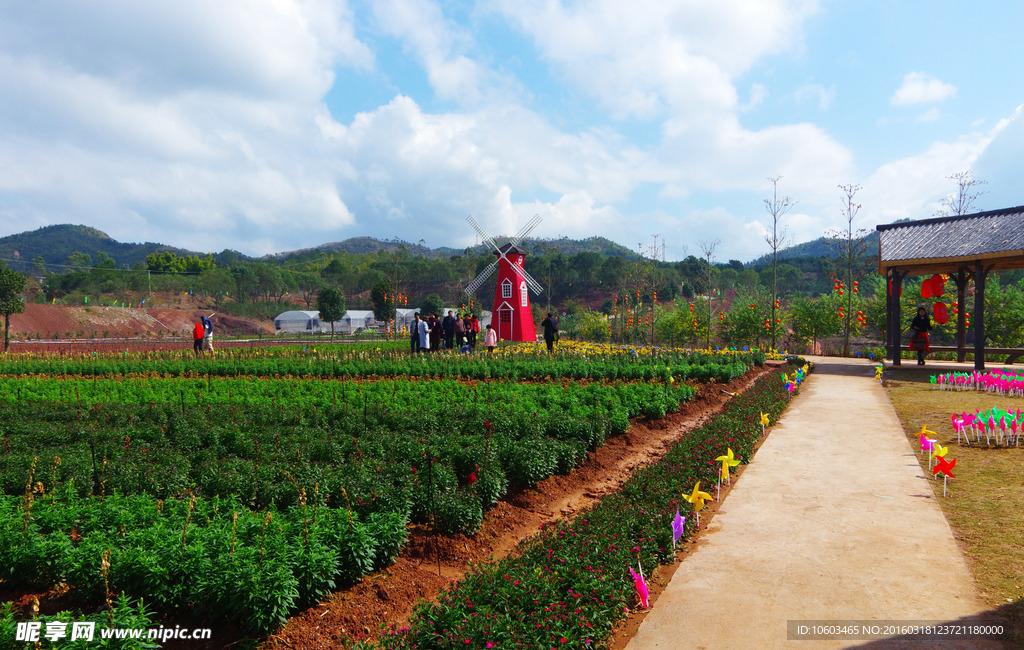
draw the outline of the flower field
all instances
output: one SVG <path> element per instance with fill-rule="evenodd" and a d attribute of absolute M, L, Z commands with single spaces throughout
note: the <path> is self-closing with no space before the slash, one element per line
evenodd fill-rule
<path fill-rule="evenodd" d="M 660 462 L 639 471 L 618 491 L 572 519 L 548 526 L 522 546 L 522 555 L 480 567 L 432 603 L 420 607 L 411 626 L 382 639 L 378 647 L 394 650 L 413 648 L 604 648 L 612 628 L 638 601 L 628 569 L 639 565 L 646 570 L 674 559 L 672 520 L 677 510 L 690 514 L 682 497 L 698 480 L 707 485 L 715 484 L 719 471 L 715 458 L 731 449 L 746 462 L 761 435 L 760 414 L 775 422 L 788 403 L 789 393 L 775 374 L 763 376 L 753 387 L 729 402 L 721 414 L 678 442 Z M 686 521 L 686 535 L 696 523 L 691 518 Z"/>
<path fill-rule="evenodd" d="M 554 357 L 512 349 L 493 358 L 449 356 L 410 357 L 387 349 L 321 346 L 233 351 L 199 359 L 176 353 L 52 358 L 24 355 L 0 360 L 0 459 L 0 578 L 9 589 L 39 590 L 60 586 L 84 603 L 127 598 L 121 608 L 136 615 L 138 598 L 156 614 L 192 610 L 213 621 L 231 621 L 253 634 L 266 634 L 293 612 L 393 561 L 405 542 L 410 521 L 443 533 L 474 533 L 486 511 L 509 491 L 528 487 L 552 474 L 569 472 L 609 436 L 625 432 L 632 417 L 660 418 L 694 396 L 693 382 L 730 380 L 765 358 L 754 353 L 702 354 L 567 351 Z"/>

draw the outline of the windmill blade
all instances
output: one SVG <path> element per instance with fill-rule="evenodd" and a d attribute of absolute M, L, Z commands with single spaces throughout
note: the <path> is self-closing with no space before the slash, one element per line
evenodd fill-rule
<path fill-rule="evenodd" d="M 498 245 L 495 241 L 479 224 L 472 215 L 467 217 L 466 222 L 470 224 L 481 238 L 482 239 L 490 244 L 495 250 L 500 252 Z"/>
<path fill-rule="evenodd" d="M 465 288 L 464 292 L 468 295 L 473 295 L 478 288 L 486 281 L 498 266 L 498 261 L 496 260 L 488 266 Z"/>
<path fill-rule="evenodd" d="M 509 241 L 516 246 L 519 246 L 522 239 L 539 224 L 542 220 L 539 214 L 535 214 L 531 220 L 513 237 Z"/>
<path fill-rule="evenodd" d="M 540 295 L 543 293 L 543 288 L 523 267 L 517 266 L 513 266 L 526 282 L 529 288 L 534 291 L 535 294 Z"/>

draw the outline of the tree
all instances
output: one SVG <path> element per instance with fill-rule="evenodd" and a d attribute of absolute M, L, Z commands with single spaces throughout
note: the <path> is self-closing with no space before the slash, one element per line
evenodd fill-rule
<path fill-rule="evenodd" d="M 396 310 L 396 290 L 394 285 L 390 279 L 386 278 L 377 283 L 371 290 L 370 297 L 375 320 L 388 322 L 395 318 Z"/>
<path fill-rule="evenodd" d="M 770 233 L 766 233 L 765 239 L 771 251 L 771 277 L 770 314 L 770 329 L 771 344 L 774 349 L 777 343 L 777 337 L 778 281 L 778 250 L 786 245 L 788 237 L 786 229 L 781 226 L 782 217 L 791 210 L 796 202 L 788 196 L 778 198 L 777 185 L 782 176 L 767 179 L 773 184 L 773 197 L 764 199 L 765 208 L 772 221 L 772 228 Z"/>
<path fill-rule="evenodd" d="M 300 291 L 301 296 L 306 305 L 307 309 L 311 309 L 315 293 L 325 285 L 322 279 L 316 272 L 299 272 L 294 275 L 294 280 L 296 288 Z"/>
<path fill-rule="evenodd" d="M 425 316 L 426 315 L 432 313 L 440 315 L 444 308 L 443 301 L 437 293 L 430 293 L 423 298 L 420 308 L 421 315 Z"/>
<path fill-rule="evenodd" d="M 335 330 L 334 323 L 342 319 L 346 311 L 346 302 L 343 294 L 339 288 L 335 287 L 325 287 L 319 291 L 316 304 L 319 314 L 321 322 L 328 321 L 331 323 L 331 340 L 333 341 Z"/>
<path fill-rule="evenodd" d="M 861 185 L 839 185 L 843 199 L 842 212 L 846 225 L 843 229 L 826 232 L 827 243 L 835 253 L 835 257 L 831 261 L 833 268 L 833 279 L 840 284 L 840 289 L 844 290 L 846 302 L 842 326 L 843 338 L 843 356 L 848 356 L 853 314 L 853 298 L 859 282 L 867 273 L 865 252 L 868 246 L 866 236 L 869 231 L 862 229 L 854 229 L 852 224 L 862 206 L 854 202 L 854 196 L 862 189 Z"/>
<path fill-rule="evenodd" d="M 947 179 L 957 181 L 958 191 L 957 195 L 949 194 L 942 200 L 942 207 L 933 214 L 939 217 L 964 215 L 973 211 L 973 203 L 983 192 L 974 189 L 988 182 L 974 178 L 970 169 L 947 176 Z"/>
<path fill-rule="evenodd" d="M 794 300 L 790 307 L 792 316 L 793 335 L 803 343 L 811 342 L 811 353 L 816 352 L 818 341 L 825 337 L 834 335 L 840 332 L 843 322 L 838 315 L 837 305 L 841 304 L 838 295 L 832 294 L 813 299 L 801 297 Z"/>
<path fill-rule="evenodd" d="M 705 344 L 706 348 L 710 349 L 710 341 L 712 326 L 713 296 L 714 292 L 713 284 L 715 271 L 713 263 L 714 252 L 721 241 L 720 240 L 702 241 L 699 243 L 705 263 L 704 269 L 705 271 L 704 283 L 707 293 L 707 302 L 706 337 Z"/>
<path fill-rule="evenodd" d="M 24 291 L 27 280 L 25 276 L 10 269 L 4 262 L 0 261 L 0 311 L 4 316 L 4 335 L 3 352 L 7 352 L 9 347 L 10 315 L 23 312 L 25 308 L 24 302 L 19 294 Z"/>

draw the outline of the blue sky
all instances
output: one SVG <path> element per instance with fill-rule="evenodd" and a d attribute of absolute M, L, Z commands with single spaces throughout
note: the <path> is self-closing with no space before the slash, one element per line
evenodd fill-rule
<path fill-rule="evenodd" d="M 1023 50 L 1017 46 L 1024 5 L 1006 2 L 785 0 L 593 0 L 218 0 L 103 0 L 91 2 L 0 3 L 0 227 L 0 236 L 61 222 L 91 225 L 122 241 L 156 241 L 201 251 L 237 250 L 257 256 L 363 235 L 458 247 L 476 242 L 464 219 L 472 213 L 491 234 L 512 234 L 537 213 L 544 219 L 533 234 L 547 238 L 605 236 L 630 248 L 664 242 L 668 260 L 700 253 L 702 242 L 718 241 L 715 258 L 749 260 L 766 252 L 768 178 L 779 177 L 779 192 L 797 202 L 782 222 L 794 244 L 842 226 L 840 185 L 859 185 L 857 227 L 933 216 L 956 186 L 949 175 L 968 170 L 986 183 L 974 207 L 981 211 L 1024 204 Z"/>

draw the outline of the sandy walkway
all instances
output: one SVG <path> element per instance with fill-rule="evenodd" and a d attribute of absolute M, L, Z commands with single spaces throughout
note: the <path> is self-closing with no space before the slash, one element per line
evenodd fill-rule
<path fill-rule="evenodd" d="M 628 646 L 628 650 L 669 649 L 743 650 L 747 649 L 900 648 L 1002 648 L 989 639 L 927 640 L 902 635 L 887 639 L 809 640 L 787 639 L 794 626 L 809 621 L 852 625 L 941 621 L 956 626 L 984 609 L 964 560 L 883 389 L 873 378 L 873 367 L 866 362 L 823 358 L 784 417 L 780 421 L 715 516 L 701 547 L 683 563 Z"/>

